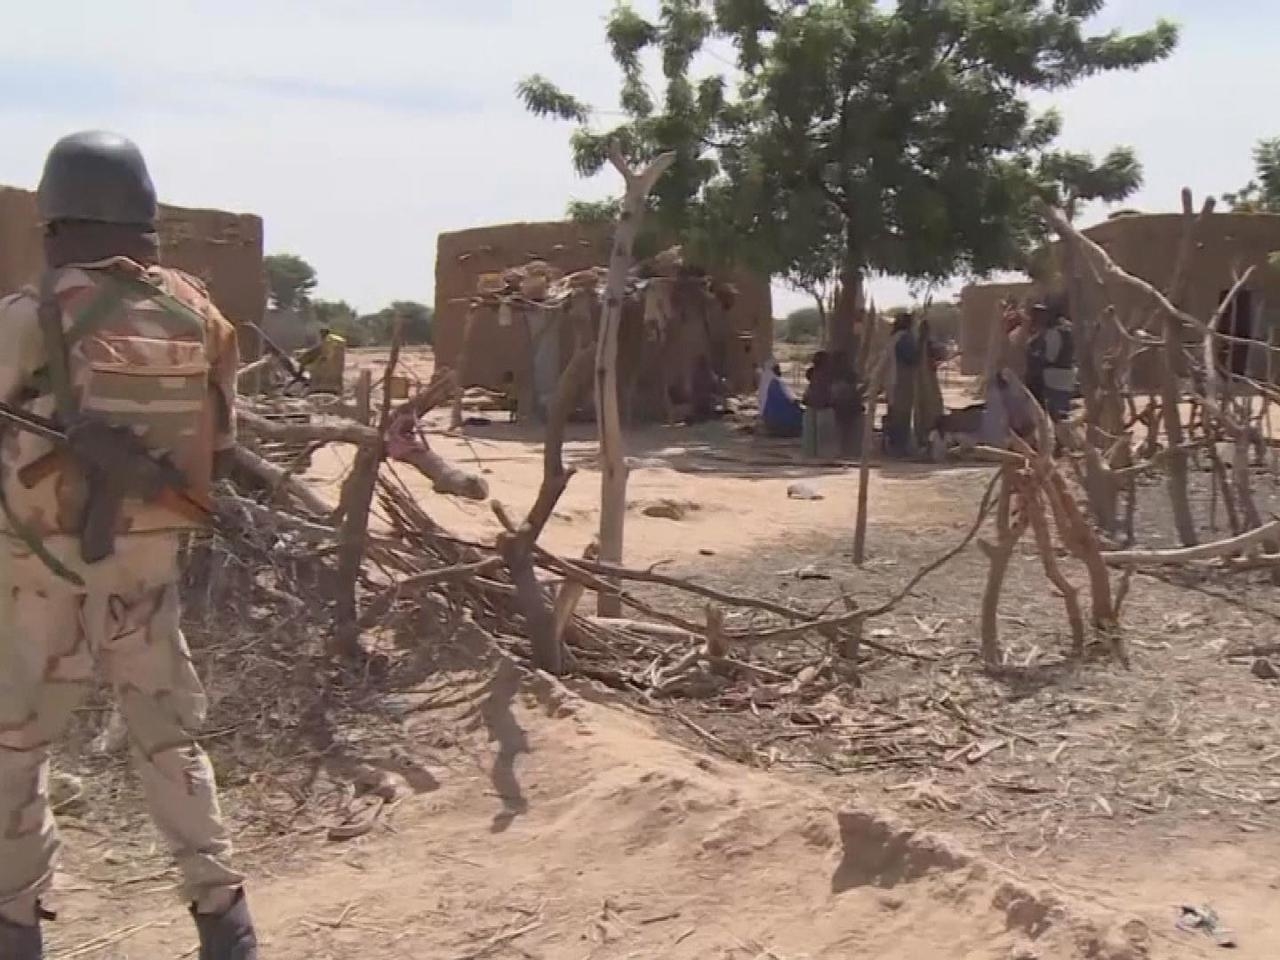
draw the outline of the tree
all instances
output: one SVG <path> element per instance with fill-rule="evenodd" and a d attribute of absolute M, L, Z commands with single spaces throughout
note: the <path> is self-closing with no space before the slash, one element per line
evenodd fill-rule
<path fill-rule="evenodd" d="M 1255 177 L 1238 192 L 1225 194 L 1224 199 L 1234 212 L 1280 213 L 1280 138 L 1260 140 L 1254 149 Z"/>
<path fill-rule="evenodd" d="M 313 267 L 298 256 L 286 253 L 270 255 L 264 258 L 264 266 L 271 305 L 277 310 L 288 311 L 302 308 L 309 302 L 311 293 L 317 285 L 317 275 Z"/>
<path fill-rule="evenodd" d="M 1062 124 L 1055 114 L 1034 115 L 1028 94 L 1063 89 L 1095 73 L 1141 67 L 1171 54 L 1178 30 L 1163 20 L 1147 32 L 1089 34 L 1088 25 L 1106 0 L 899 0 L 892 7 L 870 0 L 664 0 L 653 22 L 623 4 L 612 14 L 605 32 L 623 76 L 620 101 L 628 119 L 610 130 L 595 131 L 590 108 L 541 77 L 527 79 L 518 90 L 529 110 L 577 123 L 571 144 L 578 172 L 591 175 L 603 166 L 604 145 L 615 139 L 636 162 L 673 149 L 678 161 L 653 195 L 656 222 L 683 235 L 693 249 L 725 254 L 800 286 L 838 278 L 840 287 L 828 340 L 835 347 L 847 347 L 867 276 L 880 273 L 927 281 L 1015 266 L 1043 232 L 1030 202 L 1034 197 L 1110 193 L 1116 177 L 1138 173 L 1124 151 L 1081 169 L 1080 157 L 1051 151 Z M 713 38 L 732 44 L 739 73 L 735 97 L 723 76 L 691 77 L 695 55 Z M 651 47 L 659 53 L 667 88 L 659 106 L 644 83 L 641 54 Z"/>
<path fill-rule="evenodd" d="M 404 323 L 403 332 L 406 344 L 428 344 L 432 343 L 434 309 L 419 302 L 407 300 L 393 301 L 390 306 L 367 318 L 382 333 L 378 342 L 389 341 L 395 315 L 402 316 Z"/>
<path fill-rule="evenodd" d="M 1127 147 L 1116 147 L 1100 161 L 1095 161 L 1091 154 L 1082 152 L 1050 151 L 1042 155 L 1037 166 L 1037 179 L 1041 185 L 1045 200 L 1074 218 L 1082 203 L 1090 201 L 1117 203 L 1126 199 L 1142 186 L 1144 171 L 1133 150 Z"/>
<path fill-rule="evenodd" d="M 790 343 L 812 342 L 819 339 L 822 329 L 823 318 L 817 307 L 804 307 L 796 310 L 787 315 L 783 322 L 781 332 L 783 341 Z"/>

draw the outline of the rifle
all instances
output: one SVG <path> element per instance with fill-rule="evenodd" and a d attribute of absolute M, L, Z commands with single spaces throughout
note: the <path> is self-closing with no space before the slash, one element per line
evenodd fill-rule
<path fill-rule="evenodd" d="M 305 385 L 310 385 L 310 376 L 293 357 L 281 348 L 258 326 L 250 323 L 246 324 L 257 331 L 267 352 L 279 360 L 291 377 L 286 389 L 299 381 Z"/>
<path fill-rule="evenodd" d="M 18 480 L 29 489 L 65 465 L 80 467 L 87 479 L 88 495 L 80 530 L 82 559 L 89 564 L 104 559 L 113 552 L 116 522 L 125 497 L 136 497 L 148 503 L 171 509 L 200 525 L 209 525 L 216 519 L 212 502 L 189 491 L 182 474 L 169 459 L 155 456 L 132 430 L 89 418 L 75 420 L 66 430 L 50 420 L 0 401 L 0 420 L 55 443 L 54 450 L 18 470 Z"/>

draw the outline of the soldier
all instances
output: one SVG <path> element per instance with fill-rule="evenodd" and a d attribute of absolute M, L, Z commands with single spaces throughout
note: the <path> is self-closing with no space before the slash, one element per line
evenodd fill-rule
<path fill-rule="evenodd" d="M 104 541 L 91 544 L 85 522 L 92 499 L 110 486 L 100 474 L 88 483 L 81 469 L 68 460 L 36 482 L 22 468 L 51 460 L 48 440 L 9 425 L 0 441 L 0 793 L 0 958 L 34 960 L 42 955 L 40 895 L 50 887 L 59 842 L 48 799 L 49 749 L 89 688 L 95 672 L 111 685 L 129 732 L 132 754 L 152 816 L 174 852 L 200 938 L 200 960 L 257 960 L 256 940 L 239 875 L 229 863 L 230 843 L 219 809 L 212 767 L 194 734 L 207 704 L 179 625 L 179 541 L 195 520 L 164 501 L 125 497 Z M 0 301 L 0 400 L 63 423 L 105 421 L 130 430 L 181 471 L 189 491 L 206 490 L 234 446 L 234 401 L 238 355 L 234 330 L 213 304 L 199 280 L 158 264 L 157 198 L 142 156 L 134 143 L 110 133 L 85 132 L 64 137 L 50 150 L 38 190 L 47 268 L 39 285 Z"/>
<path fill-rule="evenodd" d="M 298 365 L 310 375 L 309 393 L 331 393 L 341 396 L 343 392 L 346 342 L 344 338 L 332 332 L 328 326 L 322 326 L 319 330 L 319 342 L 301 353 L 297 358 Z"/>

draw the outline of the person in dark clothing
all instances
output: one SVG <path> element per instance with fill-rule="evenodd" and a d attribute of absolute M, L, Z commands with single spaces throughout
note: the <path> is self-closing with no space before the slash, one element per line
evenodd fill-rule
<path fill-rule="evenodd" d="M 1045 372 L 1047 365 L 1047 336 L 1051 325 L 1051 312 L 1045 303 L 1036 303 L 1030 309 L 1031 321 L 1031 334 L 1027 344 L 1026 373 L 1026 386 L 1039 405 L 1045 406 Z"/>
<path fill-rule="evenodd" d="M 832 407 L 833 369 L 830 356 L 826 351 L 817 351 L 813 356 L 812 363 L 806 372 L 808 386 L 802 399 L 805 407 L 815 409 L 824 409 Z"/>
<path fill-rule="evenodd" d="M 830 362 L 831 396 L 831 405 L 834 411 L 841 456 L 849 456 L 857 453 L 861 443 L 861 428 L 863 409 L 862 390 L 852 356 L 843 349 L 832 353 Z"/>
<path fill-rule="evenodd" d="M 904 312 L 895 317 L 890 338 L 891 350 L 888 360 L 889 368 L 886 386 L 887 409 L 885 423 L 885 444 L 887 452 L 894 456 L 909 456 L 912 451 L 911 425 L 915 387 L 915 369 L 919 362 L 919 352 L 913 327 L 913 316 L 908 312 Z"/>
<path fill-rule="evenodd" d="M 699 354 L 694 363 L 690 378 L 690 393 L 691 409 L 688 419 L 690 423 L 704 421 L 712 418 L 720 412 L 720 403 L 725 393 L 723 381 L 716 374 L 706 354 Z"/>

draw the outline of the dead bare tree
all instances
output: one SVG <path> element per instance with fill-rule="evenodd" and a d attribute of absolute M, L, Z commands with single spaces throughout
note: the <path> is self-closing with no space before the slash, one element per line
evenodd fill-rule
<path fill-rule="evenodd" d="M 1162 349 L 1164 358 L 1161 387 L 1162 410 L 1169 451 L 1166 476 L 1171 506 L 1179 539 L 1185 544 L 1194 544 L 1197 538 L 1188 492 L 1187 456 L 1183 448 L 1184 440 L 1181 412 L 1181 373 L 1183 369 L 1182 324 L 1177 310 L 1149 284 L 1121 270 L 1103 249 L 1074 226 L 1062 211 L 1045 206 L 1044 211 L 1050 224 L 1066 244 L 1072 245 L 1097 269 L 1105 276 L 1133 286 L 1135 281 L 1147 292 L 1154 294 L 1171 309 L 1160 309 L 1164 330 Z M 1199 222 L 1193 210 L 1190 191 L 1183 190 L 1183 213 L 1189 224 L 1184 234 L 1184 247 L 1194 242 L 1195 228 Z M 1209 199 L 1200 215 L 1201 219 L 1213 211 L 1213 202 Z M 1171 289 L 1182 284 L 1176 273 Z"/>
<path fill-rule="evenodd" d="M 640 172 L 632 171 L 616 142 L 610 148 L 610 161 L 625 180 L 625 193 L 611 251 L 596 357 L 596 401 L 601 467 L 601 508 L 599 534 L 600 557 L 606 562 L 621 563 L 623 556 L 627 476 L 624 441 L 619 410 L 617 353 L 627 280 L 633 261 L 633 247 L 644 212 L 646 199 L 659 178 L 675 160 L 675 153 L 663 153 Z M 598 613 L 603 616 L 617 616 L 622 608 L 615 594 L 601 593 L 598 597 Z"/>
<path fill-rule="evenodd" d="M 359 447 L 353 468 L 343 485 L 339 507 L 343 518 L 339 540 L 339 556 L 336 585 L 335 628 L 333 634 L 334 652 L 347 657 L 359 656 L 360 651 L 357 588 L 366 548 L 369 514 L 380 468 L 386 453 L 386 434 L 391 417 L 392 376 L 398 364 L 403 332 L 403 321 L 397 316 L 393 325 L 390 353 L 384 376 L 382 403 L 376 435 Z"/>

